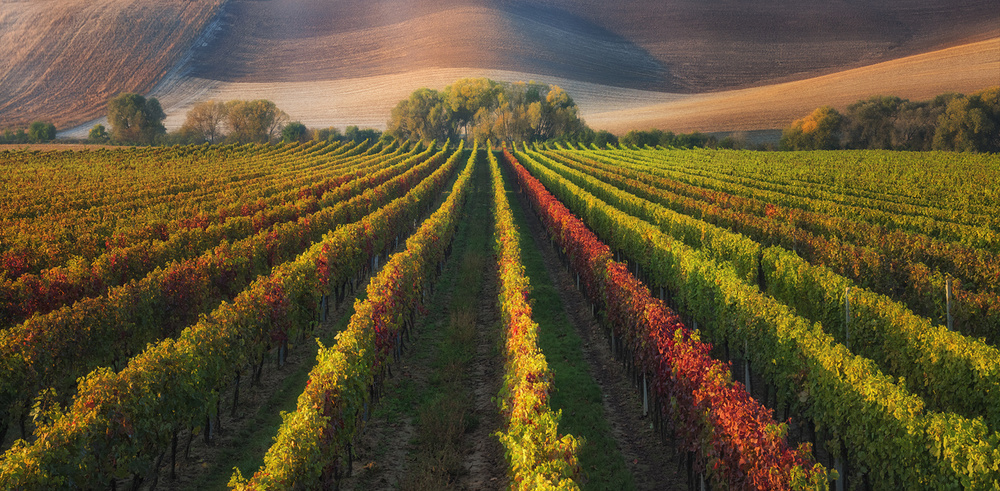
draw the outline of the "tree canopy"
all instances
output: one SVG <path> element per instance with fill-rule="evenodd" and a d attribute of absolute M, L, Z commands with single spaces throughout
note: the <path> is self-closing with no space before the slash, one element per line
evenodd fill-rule
<path fill-rule="evenodd" d="M 828 106 L 816 110 L 808 116 L 795 122 L 783 132 L 782 147 L 786 149 L 803 150 L 827 148 L 918 150 L 936 150 L 1000 152 L 1000 85 L 969 95 L 946 93 L 926 101 L 912 101 L 892 96 L 876 96 L 850 104 L 843 116 Z"/>
<path fill-rule="evenodd" d="M 834 149 L 840 148 L 840 142 L 844 118 L 839 112 L 829 106 L 824 106 L 814 110 L 810 115 L 796 121 L 783 132 L 780 144 L 782 148 L 793 150 L 811 150 Z"/>
<path fill-rule="evenodd" d="M 28 131 L 28 134 L 31 139 L 36 142 L 48 142 L 54 140 L 56 137 L 56 129 L 53 123 L 37 121 L 31 124 Z"/>
<path fill-rule="evenodd" d="M 956 97 L 949 101 L 943 114 L 939 117 L 933 145 L 935 149 L 945 150 L 966 151 L 1000 152 L 1000 85 L 967 97 Z"/>
<path fill-rule="evenodd" d="M 637 130 L 631 130 L 621 137 L 620 142 L 623 145 L 628 145 L 641 148 L 645 146 L 653 147 L 660 146 L 666 148 L 702 148 L 713 145 L 717 143 L 714 137 L 699 132 L 675 134 L 670 131 L 665 132 L 657 129 L 643 131 Z"/>
<path fill-rule="evenodd" d="M 234 100 L 226 103 L 226 121 L 230 131 L 229 138 L 243 143 L 255 142 L 266 143 L 272 140 L 288 120 L 287 114 L 277 108 L 274 102 L 267 100 Z"/>
<path fill-rule="evenodd" d="M 199 103 L 192 107 L 186 115 L 186 121 L 179 131 L 192 141 L 214 143 L 223 139 L 223 126 L 227 117 L 227 104 L 211 100 Z"/>
<path fill-rule="evenodd" d="M 441 91 L 425 88 L 414 91 L 407 99 L 400 101 L 394 109 L 387 125 L 387 133 L 396 138 L 414 140 L 442 140 L 459 136 L 483 140 L 516 142 L 549 140 L 582 134 L 589 129 L 579 117 L 577 107 L 571 96 L 558 86 L 530 82 L 505 83 L 483 78 L 460 79 Z"/>
<path fill-rule="evenodd" d="M 158 136 L 167 133 L 162 122 L 166 117 L 157 98 L 147 98 L 134 93 L 122 93 L 110 100 L 108 107 L 108 119 L 112 129 L 111 135 L 113 139 L 126 143 L 153 144 Z"/>

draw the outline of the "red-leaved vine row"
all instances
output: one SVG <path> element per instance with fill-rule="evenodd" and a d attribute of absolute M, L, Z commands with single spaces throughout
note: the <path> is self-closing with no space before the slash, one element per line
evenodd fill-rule
<path fill-rule="evenodd" d="M 582 441 L 571 435 L 559 436 L 558 431 L 560 413 L 552 410 L 548 402 L 553 386 L 553 375 L 537 342 L 539 326 L 532 319 L 532 309 L 528 302 L 529 281 L 525 273 L 520 253 L 519 234 L 515 226 L 498 164 L 493 153 L 489 151 L 489 161 L 493 185 L 494 230 L 499 282 L 498 300 L 502 322 L 506 335 L 504 383 L 499 398 L 501 412 L 507 420 L 507 426 L 497 434 L 506 450 L 512 487 L 518 489 L 580 489 L 575 479 L 581 474 L 577 454 Z"/>
<path fill-rule="evenodd" d="M 826 484 L 827 470 L 813 460 L 808 443 L 792 449 L 785 437 L 786 427 L 773 419 L 773 412 L 750 397 L 741 383 L 732 381 L 728 365 L 712 358 L 707 344 L 701 342 L 661 300 L 652 297 L 648 289 L 630 273 L 624 264 L 614 261 L 610 249 L 505 150 L 504 157 L 532 206 L 577 273 L 590 300 L 605 309 L 606 320 L 613 331 L 612 336 L 622 336 L 634 358 L 632 362 L 648 379 L 655 396 L 655 408 L 672 421 L 675 434 L 684 449 L 694 453 L 696 468 L 705 472 L 715 486 L 732 489 L 796 489 L 819 488 Z"/>
<path fill-rule="evenodd" d="M 249 478 L 244 478 L 238 470 L 229 483 L 230 487 L 243 490 L 335 489 L 343 467 L 350 466 L 349 446 L 363 426 L 373 399 L 384 376 L 389 356 L 397 352 L 403 332 L 411 325 L 416 310 L 421 304 L 424 290 L 433 276 L 436 265 L 444 260 L 462 211 L 477 153 L 475 148 L 445 201 L 407 241 L 405 250 L 392 256 L 367 287 L 367 300 L 355 302 L 355 312 L 346 329 L 338 335 L 336 345 L 320 349 L 305 390 L 299 397 L 296 411 L 284 415 L 275 442 L 264 457 L 264 465 Z M 463 154 L 460 147 L 450 161 Z"/>

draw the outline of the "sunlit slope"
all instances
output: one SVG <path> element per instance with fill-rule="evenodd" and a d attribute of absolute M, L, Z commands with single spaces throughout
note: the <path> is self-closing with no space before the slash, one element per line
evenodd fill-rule
<path fill-rule="evenodd" d="M 465 68 L 440 68 L 416 70 L 401 74 L 308 82 L 222 82 L 192 78 L 182 79 L 159 95 L 168 111 L 167 128 L 176 129 L 183 123 L 186 112 L 196 101 L 265 98 L 273 100 L 293 117 L 311 127 L 343 126 L 351 124 L 383 128 L 392 107 L 416 88 L 427 87 L 442 89 L 458 78 L 483 76 L 499 80 L 533 80 L 560 85 L 572 94 L 589 126 L 621 133 L 633 129 L 659 128 L 676 131 L 728 131 L 781 128 L 819 106 L 830 104 L 842 110 L 857 100 L 880 94 L 891 94 L 915 100 L 928 99 L 938 94 L 951 91 L 969 93 L 1000 83 L 1000 37 L 992 40 L 970 44 L 804 80 L 754 88 L 699 94 L 675 94 L 622 88 L 533 73 Z"/>
<path fill-rule="evenodd" d="M 0 129 L 27 124 L 34 120 L 49 120 L 60 128 L 86 121 L 104 113 L 106 100 L 122 91 L 148 92 L 179 61 L 213 16 L 221 0 L 0 0 Z"/>
<path fill-rule="evenodd" d="M 962 0 L 946 3 L 927 0 L 887 0 L 879 3 L 841 0 L 762 0 L 751 2 L 736 0 L 628 0 L 613 2 L 602 0 L 422 0 L 269 0 L 265 1 L 232 1 L 227 4 L 224 27 L 215 42 L 201 52 L 192 76 L 230 82 L 264 82 L 328 80 L 395 74 L 426 68 L 474 68 L 508 70 L 637 89 L 689 93 L 739 88 L 790 78 L 798 79 L 852 68 L 1000 35 L 1000 14 L 991 0 Z"/>
<path fill-rule="evenodd" d="M 592 126 L 618 132 L 639 129 L 659 128 L 677 131 L 722 131 L 782 128 L 819 106 L 830 105 L 842 111 L 853 102 L 876 95 L 894 95 L 913 100 L 926 100 L 945 92 L 973 93 L 990 86 L 1000 85 L 1000 37 L 989 40 L 932 52 L 804 80 L 739 90 L 693 95 L 638 108 L 586 111 L 587 122 Z"/>
<path fill-rule="evenodd" d="M 732 0 L 626 0 L 613 3 L 603 0 L 223 0 L 0 0 L 0 129 L 48 119 L 63 130 L 75 124 L 88 125 L 104 112 L 106 99 L 123 90 L 160 96 L 170 116 L 167 127 L 176 127 L 178 112 L 207 97 L 228 98 L 233 94 L 268 96 L 295 118 L 316 123 L 384 123 L 391 104 L 416 87 L 416 81 L 440 88 L 450 82 L 436 83 L 437 74 L 512 74 L 513 79 L 551 80 L 579 88 L 582 109 L 587 115 L 685 98 L 680 96 L 721 92 L 807 79 L 1000 36 L 1000 13 L 993 0 L 859 2 L 842 0 L 763 0 L 752 2 Z M 946 90 L 968 90 L 950 84 Z"/>

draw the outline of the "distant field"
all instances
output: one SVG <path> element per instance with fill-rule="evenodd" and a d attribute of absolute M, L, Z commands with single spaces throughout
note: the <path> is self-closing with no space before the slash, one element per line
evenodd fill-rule
<path fill-rule="evenodd" d="M 620 108 L 609 111 L 586 111 L 586 119 L 591 126 L 621 133 L 634 128 L 657 128 L 685 131 L 699 130 L 728 131 L 782 128 L 819 106 L 830 105 L 841 111 L 855 101 L 875 95 L 894 95 L 913 100 L 925 100 L 946 92 L 972 93 L 986 87 L 1000 84 L 1000 37 L 989 40 L 932 52 L 804 80 L 738 90 L 693 95 L 659 103 L 653 103 L 640 108 Z"/>
<path fill-rule="evenodd" d="M 392 107 L 416 88 L 429 87 L 441 89 L 461 77 L 488 77 L 498 80 L 531 80 L 556 84 L 567 90 L 579 105 L 583 118 L 593 127 L 621 133 L 633 128 L 646 129 L 655 127 L 675 131 L 739 131 L 781 128 L 819 106 L 829 104 L 841 109 L 860 99 L 879 94 L 891 94 L 915 100 L 926 99 L 947 91 L 970 93 L 998 82 L 995 74 L 1000 72 L 1000 38 L 800 81 L 754 88 L 694 95 L 666 93 L 616 87 L 530 73 L 466 68 L 417 70 L 403 74 L 308 82 L 247 83 L 217 81 L 188 77 L 178 78 L 155 93 L 169 115 L 165 123 L 170 131 L 179 128 L 191 106 L 198 101 L 264 98 L 271 99 L 292 117 L 311 127 L 358 125 L 383 129 Z M 84 125 L 67 136 L 85 137 L 90 126 Z"/>
<path fill-rule="evenodd" d="M 25 126 L 36 119 L 48 120 L 61 129 L 104 115 L 107 100 L 122 91 L 147 92 L 178 63 L 212 17 L 223 0 L 68 0 L 22 1 L 0 0 L 0 45 L 4 54 L 0 57 L 0 130 L 12 126 Z"/>
<path fill-rule="evenodd" d="M 333 8 L 324 0 L 166 0 L 0 2 L 0 44 L 6 48 L 0 63 L 0 129 L 45 119 L 62 129 L 84 126 L 66 134 L 80 137 L 104 111 L 106 100 L 122 90 L 160 96 L 171 115 L 167 127 L 177 127 L 183 110 L 206 98 L 268 97 L 296 119 L 315 126 L 356 124 L 381 127 L 392 104 L 420 85 L 441 88 L 460 76 L 490 76 L 503 80 L 534 80 L 558 83 L 576 97 L 590 123 L 618 131 L 652 124 L 678 130 L 698 128 L 707 131 L 781 126 L 819 100 L 798 92 L 826 95 L 824 103 L 845 104 L 848 99 L 893 89 L 904 98 L 939 91 L 973 91 L 996 82 L 996 45 L 980 45 L 981 53 L 952 55 L 946 73 L 890 71 L 897 83 L 879 74 L 860 76 L 852 70 L 1000 37 L 1000 14 L 990 0 L 964 0 L 946 5 L 930 0 L 890 0 L 876 4 L 805 0 L 792 9 L 779 0 L 747 2 L 546 0 L 531 3 L 502 0 L 441 0 L 414 2 L 342 0 Z M 844 73 L 841 85 L 818 78 Z M 734 104 L 747 109 L 740 114 L 728 112 Z M 780 85 L 807 80 L 809 85 Z"/>

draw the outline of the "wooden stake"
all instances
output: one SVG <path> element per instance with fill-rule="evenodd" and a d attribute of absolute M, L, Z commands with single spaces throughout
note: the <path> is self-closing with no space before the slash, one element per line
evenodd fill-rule
<path fill-rule="evenodd" d="M 647 384 L 646 374 L 647 373 L 643 372 L 643 415 L 647 417 L 649 410 Z"/>
<path fill-rule="evenodd" d="M 950 330 L 954 330 L 952 312 L 951 314 L 952 306 L 952 282 L 949 277 L 946 281 L 946 316 L 947 328 Z"/>
<path fill-rule="evenodd" d="M 751 384 L 749 362 L 749 357 L 748 342 L 745 338 L 745 352 L 744 356 L 745 378 L 745 384 L 747 393 L 750 394 L 751 392 Z"/>
<path fill-rule="evenodd" d="M 838 457 L 835 458 L 834 466 L 838 474 L 838 478 L 835 486 L 837 491 L 844 491 L 845 487 L 845 481 L 844 468 L 843 461 Z"/>
<path fill-rule="evenodd" d="M 850 292 L 850 287 L 845 287 L 844 304 L 845 302 L 845 346 L 850 350 L 850 340 L 849 325 L 851 321 L 851 308 L 849 296 Z"/>

